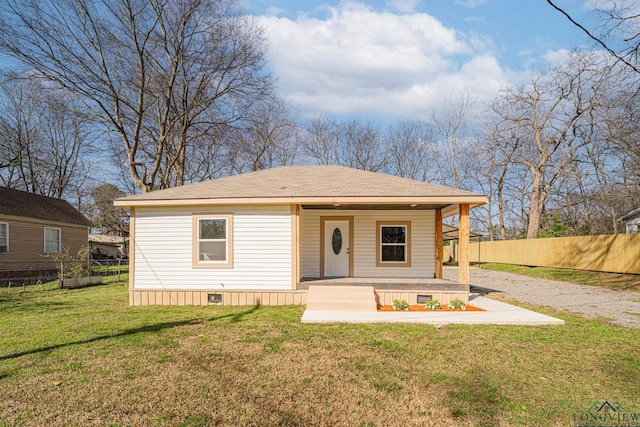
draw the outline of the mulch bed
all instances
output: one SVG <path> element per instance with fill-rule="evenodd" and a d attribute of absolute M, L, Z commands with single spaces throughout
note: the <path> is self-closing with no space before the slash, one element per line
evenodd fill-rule
<path fill-rule="evenodd" d="M 410 305 L 408 312 L 441 312 L 446 311 L 467 312 L 471 312 L 486 311 L 482 309 L 468 304 L 466 306 L 466 310 L 452 310 L 447 307 L 449 306 L 443 305 L 439 310 L 431 310 L 427 309 L 424 305 Z M 385 305 L 381 306 L 379 305 L 377 310 L 385 312 L 389 311 L 398 312 L 402 312 L 406 310 L 395 310 L 392 305 Z"/>

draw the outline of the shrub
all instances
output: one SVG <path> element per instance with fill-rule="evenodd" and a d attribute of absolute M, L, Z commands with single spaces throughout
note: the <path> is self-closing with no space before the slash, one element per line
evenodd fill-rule
<path fill-rule="evenodd" d="M 393 309 L 398 310 L 409 310 L 409 303 L 405 300 L 394 300 L 393 303 Z"/>
<path fill-rule="evenodd" d="M 88 260 L 90 251 L 88 247 L 84 246 L 74 255 L 69 253 L 69 251 L 66 247 L 62 252 L 50 255 L 49 256 L 53 257 L 60 268 L 58 274 L 58 279 L 88 277 L 90 272 Z"/>
<path fill-rule="evenodd" d="M 448 303 L 448 305 L 449 309 L 456 310 L 466 310 L 466 306 L 464 302 L 462 300 L 458 299 L 455 299 Z"/>
<path fill-rule="evenodd" d="M 425 302 L 425 305 L 426 309 L 432 310 L 436 310 L 441 309 L 441 305 L 439 301 L 437 300 L 429 300 Z"/>

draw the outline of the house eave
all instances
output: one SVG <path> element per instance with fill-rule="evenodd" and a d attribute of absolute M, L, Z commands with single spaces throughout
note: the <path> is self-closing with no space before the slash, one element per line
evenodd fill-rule
<path fill-rule="evenodd" d="M 331 209 L 345 205 L 377 206 L 384 205 L 392 209 L 398 206 L 431 206 L 444 205 L 443 215 L 448 216 L 455 214 L 460 204 L 469 204 L 471 209 L 488 203 L 488 197 L 479 195 L 475 196 L 464 196 L 407 196 L 385 197 L 312 197 L 238 198 L 213 198 L 191 199 L 173 199 L 133 200 L 122 199 L 113 201 L 115 207 L 161 207 L 214 206 L 226 206 L 233 205 L 238 206 L 293 205 L 297 204 L 304 205 L 326 206 Z"/>
<path fill-rule="evenodd" d="M 11 221 L 27 223 L 34 224 L 48 225 L 58 227 L 65 227 L 83 229 L 89 230 L 92 225 L 90 224 L 81 224 L 72 222 L 56 221 L 42 219 L 25 216 L 8 215 L 0 213 L 0 221 Z"/>
<path fill-rule="evenodd" d="M 618 218 L 617 221 L 626 221 L 634 219 L 638 217 L 640 217 L 640 208 L 638 208 L 633 210 Z"/>

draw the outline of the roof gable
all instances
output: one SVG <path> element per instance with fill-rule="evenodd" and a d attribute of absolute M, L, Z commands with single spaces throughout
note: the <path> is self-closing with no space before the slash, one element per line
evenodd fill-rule
<path fill-rule="evenodd" d="M 232 199 L 279 199 L 288 198 L 292 199 L 309 198 L 357 198 L 418 197 L 459 197 L 463 198 L 484 196 L 471 192 L 399 177 L 334 165 L 320 166 L 292 166 L 269 169 L 216 179 L 118 199 L 120 206 L 127 206 L 127 202 Z"/>
<path fill-rule="evenodd" d="M 618 221 L 629 221 L 640 217 L 640 208 L 638 208 L 633 210 L 618 218 Z"/>
<path fill-rule="evenodd" d="M 65 200 L 48 197 L 27 192 L 4 187 L 0 187 L 0 214 L 2 215 L 31 218 L 55 222 L 80 225 L 89 227 L 93 224 Z"/>

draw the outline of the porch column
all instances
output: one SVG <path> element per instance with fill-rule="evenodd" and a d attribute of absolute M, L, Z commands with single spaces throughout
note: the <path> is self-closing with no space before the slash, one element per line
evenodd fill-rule
<path fill-rule="evenodd" d="M 458 256 L 459 282 L 465 284 L 469 284 L 469 237 L 470 233 L 469 210 L 469 204 L 459 204 L 459 241 Z"/>
<path fill-rule="evenodd" d="M 443 251 L 442 218 L 442 213 L 440 209 L 437 208 L 435 218 L 435 278 L 442 278 L 443 272 Z"/>
<path fill-rule="evenodd" d="M 300 214 L 301 208 L 299 204 L 291 205 L 291 242 L 292 246 L 291 250 L 292 284 L 292 290 L 296 290 L 301 278 L 300 265 Z"/>
<path fill-rule="evenodd" d="M 129 224 L 129 245 L 128 252 L 129 290 L 133 290 L 135 287 L 135 252 L 136 230 L 135 232 L 136 214 L 134 206 L 129 208 L 130 213 Z M 130 306 L 133 300 L 130 297 Z"/>

